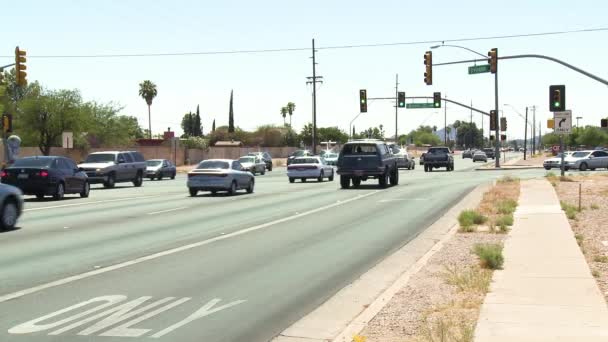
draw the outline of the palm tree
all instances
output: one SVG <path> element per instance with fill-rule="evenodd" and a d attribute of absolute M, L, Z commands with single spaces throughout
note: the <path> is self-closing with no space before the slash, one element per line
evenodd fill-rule
<path fill-rule="evenodd" d="M 286 107 L 282 107 L 280 111 L 281 114 L 283 118 L 284 122 L 284 127 L 286 123 L 285 122 L 286 116 L 288 112 L 288 108 Z"/>
<path fill-rule="evenodd" d="M 151 139 L 151 117 L 150 108 L 152 104 L 153 99 L 157 96 L 157 90 L 156 85 L 149 80 L 146 80 L 139 84 L 139 94 L 146 102 L 148 106 L 149 118 L 149 139 Z"/>
<path fill-rule="evenodd" d="M 295 103 L 291 102 L 288 102 L 287 107 L 287 109 L 289 113 L 290 119 L 290 127 L 292 124 L 292 115 L 295 110 Z"/>

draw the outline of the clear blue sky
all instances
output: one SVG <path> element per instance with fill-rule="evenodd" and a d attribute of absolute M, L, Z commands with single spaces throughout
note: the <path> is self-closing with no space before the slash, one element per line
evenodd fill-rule
<path fill-rule="evenodd" d="M 159 133 L 169 127 L 177 129 L 184 113 L 195 110 L 200 103 L 205 133 L 215 117 L 218 126 L 227 124 L 230 89 L 235 89 L 235 124 L 247 130 L 266 123 L 282 124 L 279 109 L 289 101 L 295 102 L 294 126 L 298 129 L 311 120 L 311 88 L 304 83 L 311 72 L 310 51 L 223 55 L 89 59 L 44 59 L 35 55 L 121 54 L 264 49 L 310 47 L 312 37 L 321 46 L 436 40 L 608 27 L 608 1 L 592 1 L 453 1 L 242 1 L 56 1 L 23 1 L 10 3 L 10 15 L 1 16 L 0 64 L 10 64 L 16 44 L 28 52 L 28 80 L 40 80 L 48 88 L 79 88 L 86 100 L 118 103 L 124 106 L 123 113 L 136 116 L 145 128 L 148 124 L 146 104 L 138 95 L 138 83 L 148 78 L 157 84 L 159 93 L 152 107 L 152 130 Z M 387 47 L 318 51 L 318 74 L 324 76 L 325 83 L 318 89 L 318 125 L 339 126 L 347 132 L 350 120 L 358 113 L 358 89 L 366 88 L 370 97 L 394 95 L 394 74 L 399 73 L 400 89 L 410 95 L 431 95 L 434 90 L 488 111 L 493 105 L 493 78 L 488 74 L 467 76 L 467 65 L 435 67 L 433 87 L 423 83 L 423 55 L 430 44 Z M 538 60 L 508 60 L 499 63 L 500 104 L 513 103 L 523 114 L 525 105 L 537 105 L 537 122 L 548 118 L 548 85 L 567 84 L 567 106 L 583 118 L 581 124 L 599 125 L 600 118 L 608 115 L 608 110 L 600 106 L 608 96 L 608 87 L 554 63 Z M 458 43 L 485 54 L 495 46 L 501 55 L 540 53 L 562 59 L 607 79 L 608 31 L 554 36 L 477 41 Z M 358 130 L 383 123 L 389 136 L 394 133 L 394 109 L 390 102 L 371 102 L 368 112 L 354 122 Z M 399 134 L 405 133 L 421 124 L 443 126 L 443 110 L 401 110 L 399 114 Z M 434 51 L 434 63 L 474 57 L 461 49 L 443 48 Z M 523 120 L 505 106 L 510 137 L 523 137 Z M 469 119 L 469 110 L 448 106 L 448 122 Z M 480 115 L 473 114 L 474 120 L 481 122 Z"/>

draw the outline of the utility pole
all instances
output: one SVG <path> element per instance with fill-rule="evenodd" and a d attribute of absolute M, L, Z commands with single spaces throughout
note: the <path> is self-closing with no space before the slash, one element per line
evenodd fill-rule
<path fill-rule="evenodd" d="M 526 107 L 525 116 L 525 127 L 524 132 L 525 130 L 524 139 L 524 160 L 526 160 L 527 150 L 527 144 L 528 120 L 528 107 Z"/>
<path fill-rule="evenodd" d="M 533 130 L 532 142 L 532 154 L 536 153 L 536 126 L 535 115 L 535 111 L 536 107 L 534 106 L 532 106 L 533 116 L 533 125 L 532 132 Z"/>
<path fill-rule="evenodd" d="M 313 93 L 312 95 L 313 99 L 313 103 L 312 124 L 313 124 L 312 131 L 312 153 L 316 155 L 317 136 L 316 113 L 316 83 L 322 83 L 322 76 L 316 76 L 316 58 L 315 41 L 316 40 L 312 39 L 312 57 L 313 77 L 307 77 L 308 81 L 305 83 L 312 84 L 313 89 Z"/>
<path fill-rule="evenodd" d="M 495 127 L 495 167 L 498 168 L 500 167 L 500 137 L 499 126 L 498 121 Z M 498 115 L 499 106 L 498 101 L 498 73 L 497 71 L 494 73 L 495 77 L 495 110 L 497 117 Z"/>
<path fill-rule="evenodd" d="M 471 98 L 470 107 L 471 107 L 470 114 L 470 118 L 469 135 L 470 135 L 469 139 L 469 143 L 467 146 L 467 148 L 471 148 L 472 145 L 474 145 L 474 137 L 472 133 L 473 131 L 472 121 L 473 119 L 473 111 L 472 109 L 473 103 Z"/>
<path fill-rule="evenodd" d="M 398 97 L 398 84 L 399 86 L 398 78 L 398 74 L 396 74 L 395 93 L 395 144 L 398 144 Z"/>
<path fill-rule="evenodd" d="M 444 100 L 444 143 L 446 147 L 448 146 L 447 141 L 447 101 Z M 446 94 L 444 98 L 447 98 L 447 94 Z"/>

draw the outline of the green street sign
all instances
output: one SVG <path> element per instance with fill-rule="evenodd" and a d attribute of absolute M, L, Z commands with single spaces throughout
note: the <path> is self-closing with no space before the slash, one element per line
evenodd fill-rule
<path fill-rule="evenodd" d="M 432 103 L 407 103 L 406 106 L 406 108 L 411 109 L 415 109 L 430 108 L 434 108 L 434 104 Z"/>
<path fill-rule="evenodd" d="M 483 64 L 481 65 L 477 65 L 468 67 L 468 74 L 473 74 L 486 73 L 490 72 L 490 65 L 488 64 Z"/>

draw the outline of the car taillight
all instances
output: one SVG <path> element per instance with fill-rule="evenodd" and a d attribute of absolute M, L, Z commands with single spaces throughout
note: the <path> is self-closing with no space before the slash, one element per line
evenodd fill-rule
<path fill-rule="evenodd" d="M 48 177 L 49 175 L 48 171 L 42 171 L 39 173 L 40 177 Z"/>
<path fill-rule="evenodd" d="M 191 178 L 196 175 L 192 174 L 189 173 L 187 176 L 189 177 L 187 178 Z"/>
<path fill-rule="evenodd" d="M 2 170 L 1 174 L 0 172 L 0 177 L 3 178 L 8 178 L 8 172 L 4 170 Z"/>

